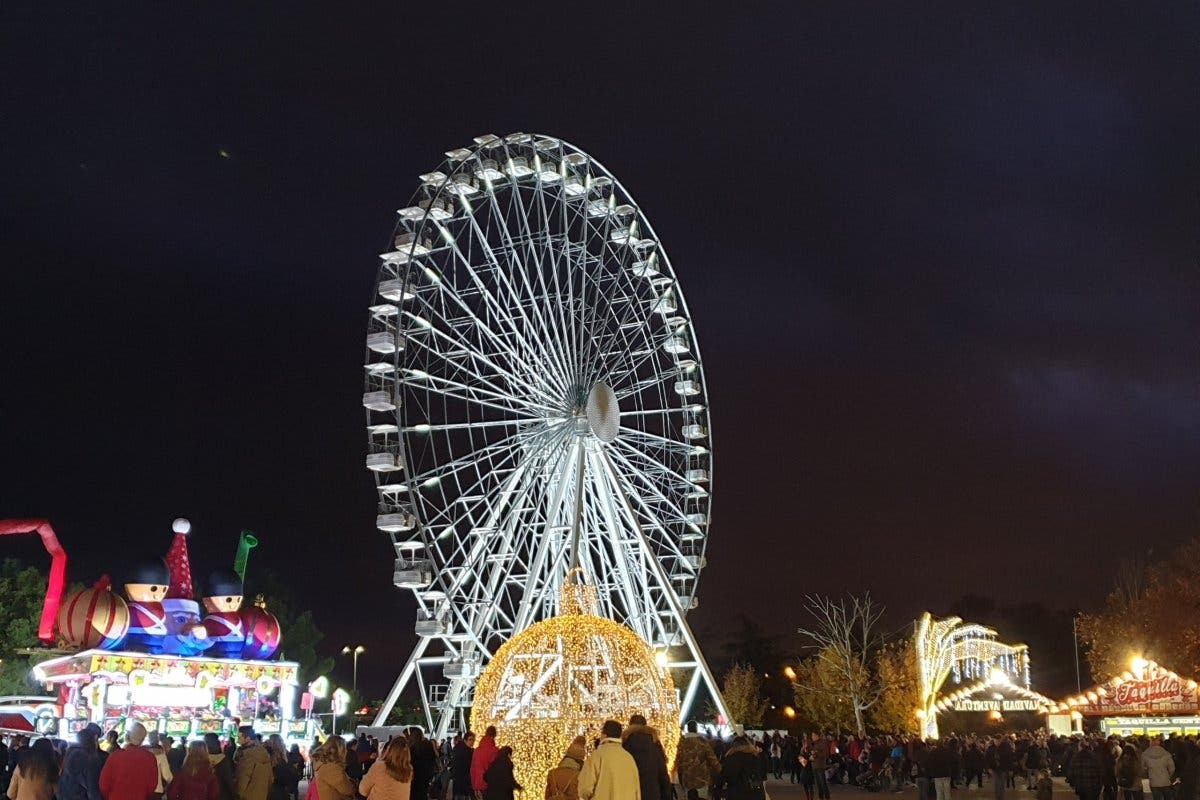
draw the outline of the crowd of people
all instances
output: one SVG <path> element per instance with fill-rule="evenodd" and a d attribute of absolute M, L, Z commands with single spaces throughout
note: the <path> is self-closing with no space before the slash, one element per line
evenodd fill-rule
<path fill-rule="evenodd" d="M 727 740 L 705 736 L 690 722 L 670 765 L 658 732 L 636 713 L 625 724 L 609 719 L 590 741 L 580 735 L 569 745 L 542 785 L 523 788 L 515 778 L 521 753 L 497 744 L 495 727 L 488 727 L 477 741 L 473 731 L 436 743 L 414 727 L 384 743 L 364 735 L 348 742 L 336 736 L 314 744 L 307 760 L 298 746 L 287 747 L 277 734 L 262 740 L 249 726 L 238 729 L 236 740 L 223 741 L 214 733 L 189 743 L 150 733 L 139 723 L 129 724 L 122 742 L 114 730 L 102 738 L 98 726 L 88 725 L 72 746 L 51 738 L 0 740 L 0 788 L 9 800 L 445 800 L 513 800 L 518 791 L 564 800 L 765 800 L 768 777 L 800 784 L 808 800 L 830 800 L 830 784 L 850 784 L 869 791 L 904 792 L 915 788 L 918 800 L 949 800 L 954 789 L 981 790 L 986 776 L 996 800 L 1004 800 L 1007 791 L 1028 790 L 1036 800 L 1051 800 L 1056 775 L 1082 800 L 1144 800 L 1147 785 L 1153 800 L 1200 800 L 1200 746 L 1195 737 L 1064 737 L 1043 733 L 951 736 L 935 741 L 906 736 L 740 735 Z M 309 779 L 304 799 L 299 788 L 304 777 Z"/>
<path fill-rule="evenodd" d="M 287 748 L 278 734 L 262 740 L 250 726 L 240 728 L 235 739 L 223 741 L 214 732 L 189 743 L 147 731 L 141 723 L 133 722 L 126 729 L 123 743 L 115 730 L 102 737 L 100 727 L 92 723 L 85 727 L 71 746 L 59 739 L 16 736 L 9 741 L 0 740 L 0 788 L 10 800 L 299 800 L 299 784 L 306 764 L 298 747 Z"/>

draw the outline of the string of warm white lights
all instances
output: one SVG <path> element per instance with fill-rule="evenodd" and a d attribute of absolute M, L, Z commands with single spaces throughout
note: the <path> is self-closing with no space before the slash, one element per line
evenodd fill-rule
<path fill-rule="evenodd" d="M 513 746 L 517 781 L 530 790 L 544 784 L 547 771 L 556 766 L 575 737 L 582 734 L 589 743 L 600 736 L 601 723 L 611 718 L 625 723 L 633 713 L 642 714 L 657 730 L 671 763 L 679 739 L 677 694 L 667 667 L 657 663 L 654 651 L 629 628 L 595 614 L 595 590 L 590 586 L 569 580 L 564 583 L 559 616 L 531 625 L 500 647 L 477 682 L 471 716 L 471 728 L 478 733 L 495 724 L 498 744 Z"/>
<path fill-rule="evenodd" d="M 964 670 L 968 677 L 990 679 L 996 669 L 1018 677 L 1028 688 L 1029 682 L 1029 659 L 1026 644 L 1005 644 L 997 640 L 995 630 L 975 623 L 964 623 L 959 616 L 936 620 L 926 611 L 915 625 L 914 642 L 918 662 L 919 682 L 919 705 L 915 713 L 922 724 L 924 736 L 936 738 L 938 734 L 937 720 L 939 692 L 953 673 L 957 682 L 962 680 Z"/>

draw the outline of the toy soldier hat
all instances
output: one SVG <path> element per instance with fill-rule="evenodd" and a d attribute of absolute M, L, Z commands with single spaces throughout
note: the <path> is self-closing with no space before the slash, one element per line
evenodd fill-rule
<path fill-rule="evenodd" d="M 126 582 L 128 584 L 165 585 L 169 584 L 170 574 L 168 568 L 163 562 L 139 564 L 131 571 Z"/>
<path fill-rule="evenodd" d="M 227 596 L 241 596 L 243 592 L 242 582 L 234 573 L 226 571 L 218 571 L 210 574 L 208 582 L 208 591 L 204 596 L 208 597 Z"/>

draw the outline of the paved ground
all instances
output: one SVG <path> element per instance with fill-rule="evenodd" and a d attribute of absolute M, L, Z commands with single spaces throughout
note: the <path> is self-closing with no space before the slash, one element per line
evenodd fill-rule
<path fill-rule="evenodd" d="M 869 792 L 848 785 L 834 784 L 830 787 L 832 800 L 917 800 L 916 788 L 910 787 L 898 793 Z M 802 787 L 798 784 L 790 784 L 786 778 L 781 782 L 772 778 L 767 781 L 767 790 L 772 800 L 804 800 L 805 796 Z M 959 788 L 952 791 L 952 799 L 957 800 L 994 800 L 993 790 L 990 782 L 986 780 L 983 789 L 974 788 L 966 789 Z M 1008 789 L 1005 794 L 1005 800 L 1032 800 L 1034 793 L 1026 790 L 1018 780 L 1018 790 Z M 1054 778 L 1055 794 L 1065 799 L 1075 795 L 1061 778 Z"/>

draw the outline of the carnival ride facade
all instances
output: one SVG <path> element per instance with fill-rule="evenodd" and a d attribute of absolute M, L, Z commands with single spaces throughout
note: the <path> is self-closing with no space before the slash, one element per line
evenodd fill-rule
<path fill-rule="evenodd" d="M 33 677 L 56 694 L 51 698 L 27 698 L 36 732 L 70 738 L 89 723 L 120 729 L 135 719 L 150 730 L 187 738 L 210 732 L 226 733 L 239 724 L 251 724 L 263 734 L 277 733 L 293 741 L 309 741 L 316 725 L 311 718 L 295 719 L 298 663 L 271 660 L 280 643 L 279 623 L 260 600 L 242 609 L 246 554 L 256 541 L 244 532 L 232 573 L 213 573 L 198 601 L 192 580 L 187 538 L 192 526 L 180 518 L 173 523 L 174 538 L 164 560 L 131 568 L 122 596 L 113 591 L 106 575 L 93 586 L 63 595 L 67 556 L 45 520 L 0 521 L 0 533 L 39 532 L 54 560 L 39 631 L 47 656 L 33 667 Z"/>
<path fill-rule="evenodd" d="M 697 604 L 711 510 L 712 450 L 704 374 L 692 318 L 662 244 L 626 189 L 594 157 L 555 137 L 516 133 L 478 136 L 471 147 L 452 150 L 438 169 L 420 176 L 420 188 L 400 214 L 389 251 L 383 253 L 367 333 L 364 395 L 369 446 L 366 463 L 378 486 L 377 527 L 389 536 L 395 551 L 394 584 L 416 595 L 418 642 L 378 714 L 381 725 L 406 686 L 416 683 L 429 727 L 437 737 L 465 724 L 477 678 L 502 645 L 534 623 L 554 617 L 572 559 L 595 584 L 598 615 L 630 627 L 674 672 L 684 691 L 679 714 L 686 714 L 703 686 L 728 721 L 722 697 L 685 618 Z"/>

